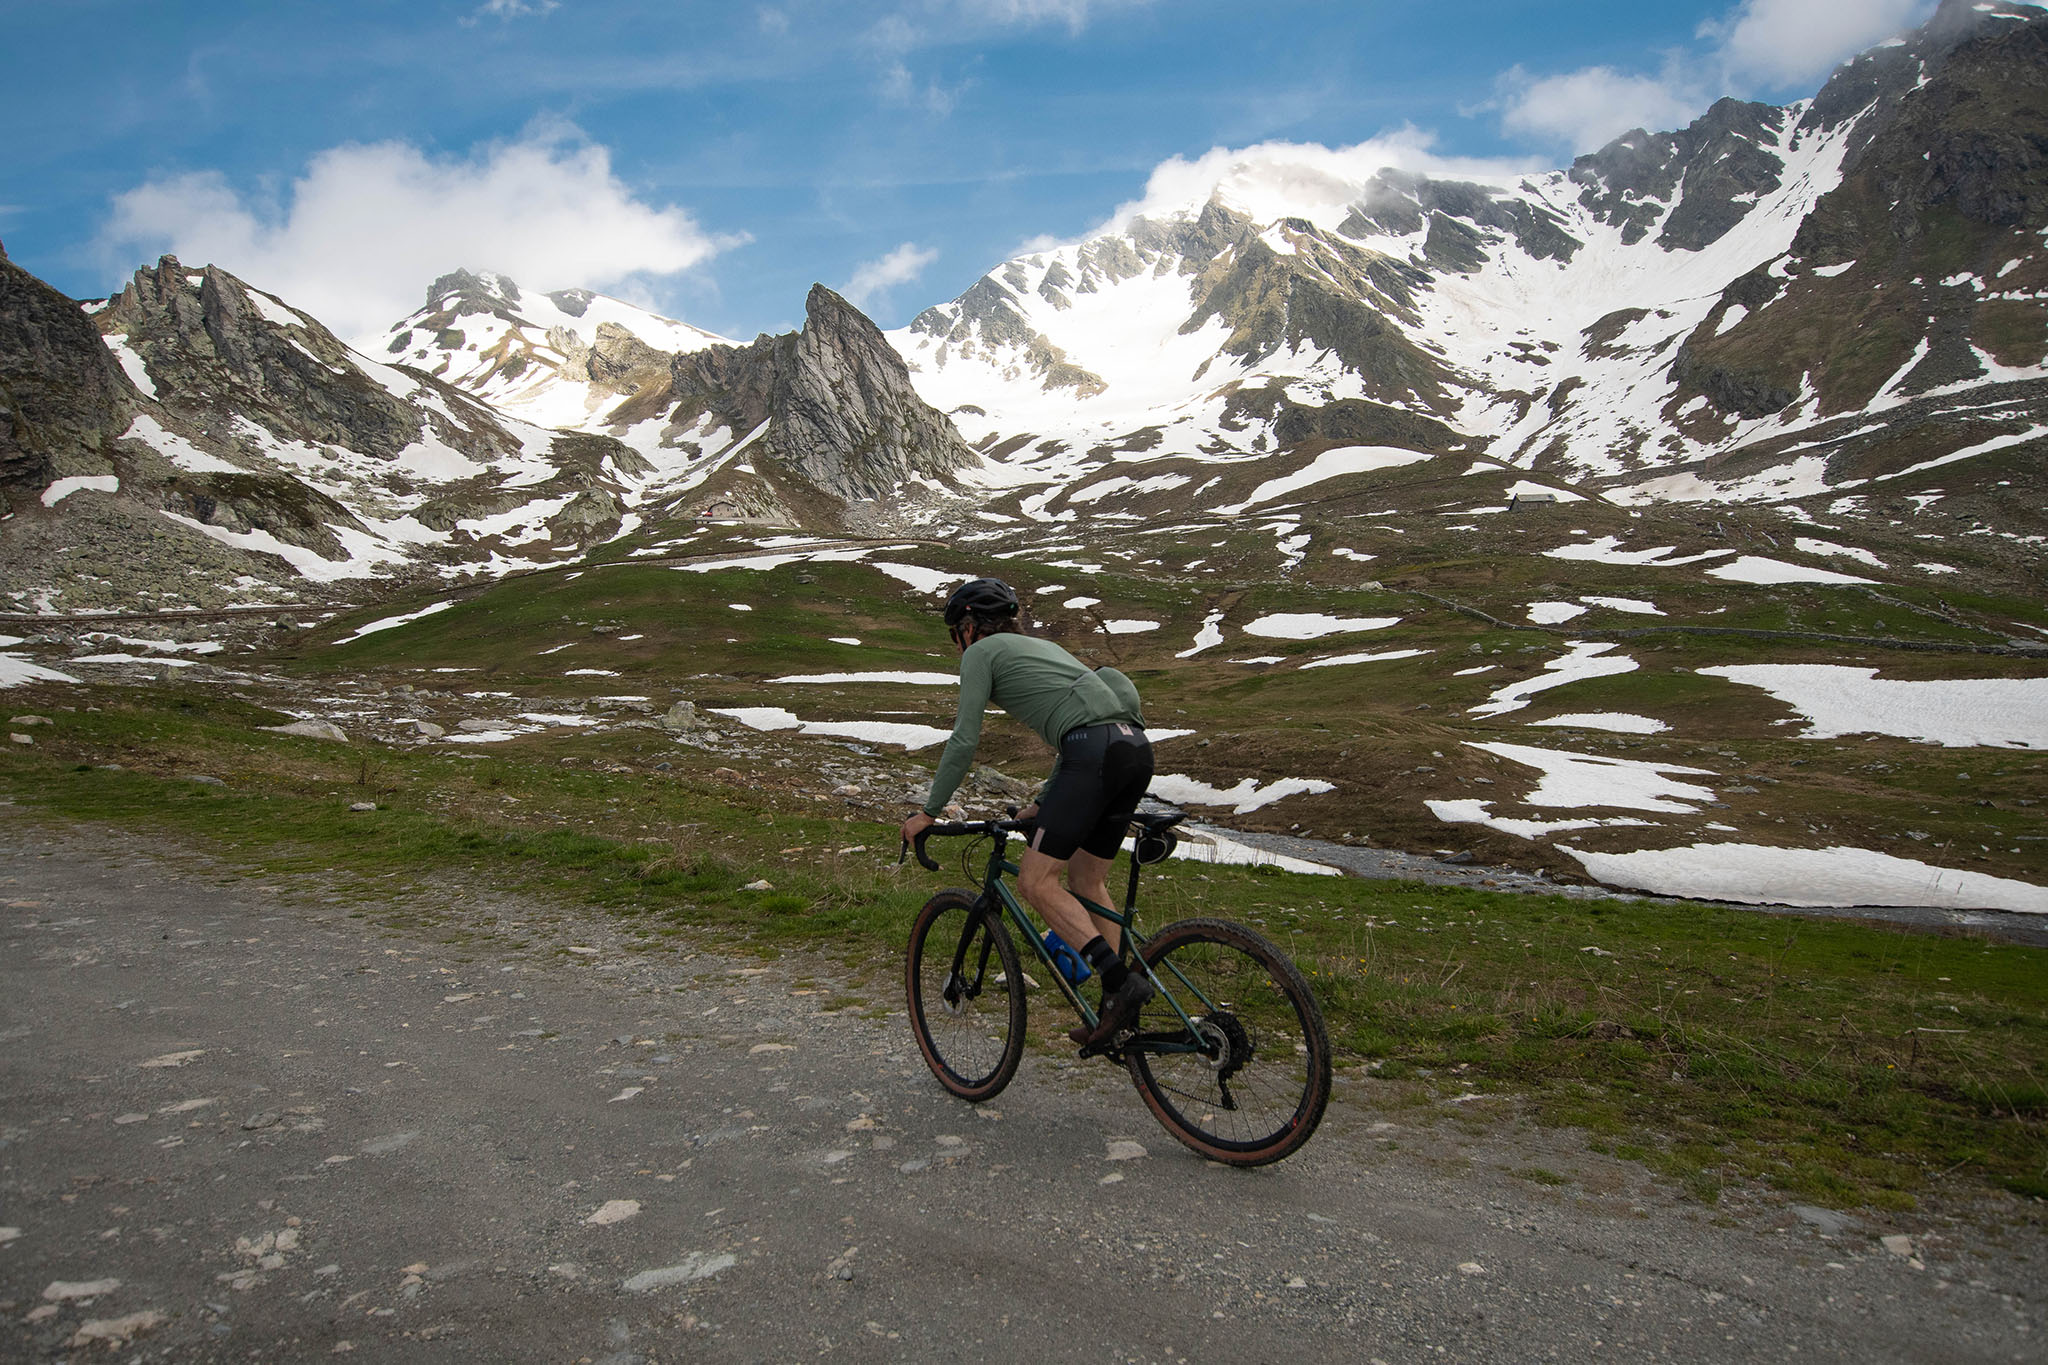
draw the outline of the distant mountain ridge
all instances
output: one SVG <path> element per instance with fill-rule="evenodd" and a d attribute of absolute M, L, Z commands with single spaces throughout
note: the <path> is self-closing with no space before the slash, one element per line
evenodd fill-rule
<path fill-rule="evenodd" d="M 200 605 L 357 593 L 371 580 L 494 574 L 573 561 L 606 544 L 716 515 L 832 532 L 1234 515 L 1301 495 L 1363 508 L 1388 479 L 1421 488 L 1399 508 L 1461 514 L 1545 490 L 1622 504 L 1752 504 L 1797 520 L 1984 536 L 2023 574 L 2048 529 L 2048 12 L 2000 0 L 1946 0 L 1926 26 L 1843 64 L 1814 97 L 1783 108 L 1725 99 L 1677 133 L 1633 132 L 1555 172 L 1455 179 L 1364 165 L 1350 178 L 1245 153 L 1206 198 L 1009 262 L 887 336 L 831 289 L 813 288 L 801 331 L 740 344 L 590 290 L 525 291 L 501 274 L 455 270 L 364 356 L 305 314 L 220 270 L 164 259 L 107 301 L 76 305 L 0 258 L 0 560 L 14 604 L 58 611 L 148 602 Z"/>
<path fill-rule="evenodd" d="M 1622 500 L 1770 500 L 1849 488 L 1991 441 L 2033 442 L 2048 429 L 2048 249 L 2048 14 L 2029 5 L 1948 0 L 1924 28 L 1844 63 L 1815 98 L 1783 108 L 1724 99 L 1680 133 L 1631 132 L 1562 171 L 1479 182 L 1384 170 L 1275 214 L 1290 167 L 1243 159 L 1209 199 L 1078 244 L 1016 258 L 892 335 L 922 393 L 1003 458 L 1002 485 L 1058 481 L 1066 493 L 1038 506 L 1163 507 L 1130 492 L 1089 499 L 1106 481 L 1143 482 L 1142 467 L 1266 458 L 1316 439 L 1466 451 Z M 1902 422 L 1893 441 L 1873 441 L 1857 415 L 1912 405 L 1944 419 Z M 1796 440 L 1809 454 L 1778 458 Z"/>

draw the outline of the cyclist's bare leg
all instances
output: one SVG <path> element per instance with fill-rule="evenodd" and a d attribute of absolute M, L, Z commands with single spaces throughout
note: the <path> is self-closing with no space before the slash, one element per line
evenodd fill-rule
<path fill-rule="evenodd" d="M 1076 851 L 1067 868 L 1066 883 L 1073 895 L 1102 906 L 1112 905 L 1107 884 L 1107 873 L 1113 863 L 1082 849 Z M 1121 927 L 1114 921 L 1091 913 L 1091 920 L 1095 930 L 1103 936 L 1112 950 L 1120 948 Z"/>
<path fill-rule="evenodd" d="M 1032 849 L 1025 849 L 1019 863 L 1018 886 L 1025 899 L 1061 937 L 1078 950 L 1099 933 L 1113 950 L 1120 945 L 1120 928 L 1113 922 L 1091 914 L 1061 882 L 1062 873 L 1082 893 L 1099 904 L 1107 904 L 1106 873 L 1109 863 L 1084 851 L 1077 851 L 1071 863 Z"/>

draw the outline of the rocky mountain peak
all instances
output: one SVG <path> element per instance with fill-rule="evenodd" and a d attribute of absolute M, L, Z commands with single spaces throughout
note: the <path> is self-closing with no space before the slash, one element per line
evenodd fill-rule
<path fill-rule="evenodd" d="M 1568 175 L 1581 188 L 1580 201 L 1600 221 L 1622 228 L 1624 244 L 1635 244 L 1661 222 L 1657 243 L 1667 249 L 1702 250 L 1740 222 L 1757 198 L 1778 188 L 1785 164 L 1775 149 L 1785 112 L 1773 106 L 1722 98 L 1684 130 L 1653 135 L 1641 129 L 1631 130 L 1596 152 L 1577 157 Z"/>
<path fill-rule="evenodd" d="M 493 272 L 475 272 L 465 269 L 457 269 L 436 279 L 427 292 L 425 304 L 426 309 L 458 312 L 494 312 L 507 307 L 515 307 L 522 301 L 518 285 L 508 278 Z"/>
<path fill-rule="evenodd" d="M 258 410 L 285 423 L 291 436 L 319 443 L 334 443 L 388 459 L 413 442 L 421 432 L 421 413 L 354 368 L 345 345 L 325 328 L 212 264 L 195 270 L 166 255 L 152 268 L 141 268 L 96 319 L 103 334 L 119 337 L 140 356 L 158 386 L 195 400 L 208 394 L 215 405 Z"/>
<path fill-rule="evenodd" d="M 761 337 L 746 347 L 716 346 L 676 356 L 671 365 L 672 394 L 677 403 L 670 424 L 678 426 L 709 417 L 736 434 L 761 431 L 755 461 L 849 504 L 889 500 L 904 482 L 917 478 L 944 480 L 955 470 L 979 460 L 947 418 L 917 396 L 906 365 L 872 321 L 837 293 L 819 284 L 806 297 L 806 323 L 799 333 Z"/>

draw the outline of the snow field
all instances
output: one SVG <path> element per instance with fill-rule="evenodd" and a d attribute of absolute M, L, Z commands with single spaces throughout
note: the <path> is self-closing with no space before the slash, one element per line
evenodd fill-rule
<path fill-rule="evenodd" d="M 2029 913 L 2048 913 L 2048 888 L 1977 872 L 1940 867 L 1871 850 L 1842 846 L 1819 849 L 1799 849 L 1737 843 L 1695 843 L 1689 847 L 1604 854 L 1560 845 L 1600 882 L 1662 894 L 1751 903 L 1776 903 L 1810 907 L 1923 906 L 1951 909 L 1993 909 Z"/>
<path fill-rule="evenodd" d="M 2007 679 L 1891 680 L 1877 678 L 1877 668 L 1818 664 L 1763 664 L 1707 667 L 1696 672 L 1767 691 L 1809 723 L 1800 738 L 1826 739 L 1859 733 L 1881 734 L 1951 747 L 2048 749 L 2048 677 Z"/>

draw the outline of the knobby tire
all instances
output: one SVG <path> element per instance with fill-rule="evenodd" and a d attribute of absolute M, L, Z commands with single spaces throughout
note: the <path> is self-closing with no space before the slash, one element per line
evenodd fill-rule
<path fill-rule="evenodd" d="M 1216 919 L 1190 919 L 1169 925 L 1147 945 L 1143 956 L 1164 988 L 1145 1006 L 1136 1025 L 1138 1037 L 1125 1049 L 1126 1066 L 1152 1114 L 1183 1143 L 1206 1158 L 1236 1166 L 1258 1166 L 1285 1159 L 1311 1138 L 1323 1115 L 1331 1091 L 1331 1057 L 1326 1025 L 1304 976 L 1272 943 L 1245 927 Z M 1211 1047 L 1210 1054 L 1163 1051 L 1158 1043 L 1186 1039 L 1189 1032 L 1166 998 L 1175 997 Z"/>
<path fill-rule="evenodd" d="M 1025 982 L 1017 953 L 999 911 L 977 909 L 977 897 L 971 892 L 950 888 L 928 899 L 913 926 L 906 958 L 906 986 L 911 1026 L 922 1055 L 941 1084 L 951 1093 L 970 1102 L 983 1102 L 999 1094 L 1013 1078 L 1025 1050 Z M 949 1001 L 945 994 L 964 935 L 968 935 L 960 982 Z"/>

